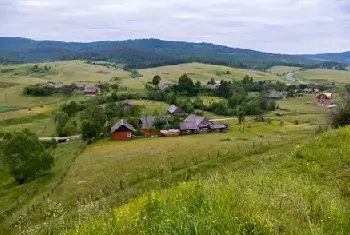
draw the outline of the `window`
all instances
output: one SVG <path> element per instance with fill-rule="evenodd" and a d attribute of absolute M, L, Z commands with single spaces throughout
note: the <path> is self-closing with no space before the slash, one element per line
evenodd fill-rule
<path fill-rule="evenodd" d="M 132 136 L 132 135 L 129 131 L 127 134 L 127 138 L 131 138 Z"/>

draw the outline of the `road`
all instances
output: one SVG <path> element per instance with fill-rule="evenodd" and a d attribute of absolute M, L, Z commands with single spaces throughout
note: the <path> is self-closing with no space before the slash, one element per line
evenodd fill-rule
<path fill-rule="evenodd" d="M 208 120 L 214 122 L 221 121 L 225 121 L 234 120 L 238 118 L 233 117 L 231 118 L 226 118 L 218 119 L 214 119 Z"/>
<path fill-rule="evenodd" d="M 81 138 L 81 135 L 74 135 L 76 136 L 62 137 L 39 137 L 39 140 L 44 141 L 49 141 L 53 139 L 55 139 L 57 141 L 73 140 L 76 140 Z"/>

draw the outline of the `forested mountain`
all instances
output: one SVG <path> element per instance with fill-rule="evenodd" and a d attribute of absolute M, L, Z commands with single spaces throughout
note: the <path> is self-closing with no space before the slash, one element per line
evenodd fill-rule
<path fill-rule="evenodd" d="M 338 53 L 327 53 L 323 54 L 309 55 L 303 55 L 311 59 L 321 60 L 336 61 L 343 63 L 350 64 L 350 51 L 346 51 L 348 52 Z"/>
<path fill-rule="evenodd" d="M 265 69 L 275 65 L 286 65 L 308 67 L 322 67 L 320 60 L 312 55 L 291 55 L 267 53 L 246 49 L 233 48 L 206 43 L 196 43 L 169 41 L 164 41 L 156 39 L 144 39 L 120 41 L 105 41 L 86 43 L 47 41 L 38 41 L 22 38 L 18 38 L 0 37 L 0 64 L 11 63 L 42 62 L 46 61 L 79 59 L 90 60 L 107 60 L 125 64 L 125 69 L 156 67 L 157 66 L 190 62 L 200 62 L 204 63 L 225 65 L 243 68 Z M 335 64 L 339 62 L 331 62 Z"/>

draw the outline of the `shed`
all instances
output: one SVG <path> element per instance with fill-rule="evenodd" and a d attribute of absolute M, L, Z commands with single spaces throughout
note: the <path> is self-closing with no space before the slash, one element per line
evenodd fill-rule
<path fill-rule="evenodd" d="M 158 136 L 160 135 L 160 131 L 156 129 L 155 125 L 156 117 L 150 116 L 144 116 L 139 119 L 139 124 L 144 136 L 148 136 L 146 137 L 153 136 Z"/>
<path fill-rule="evenodd" d="M 134 127 L 133 126 L 122 119 L 123 120 L 121 120 L 111 127 L 112 140 L 119 141 L 131 140 L 133 136 L 133 132 L 135 132 L 136 131 Z"/>
<path fill-rule="evenodd" d="M 168 113 L 175 116 L 179 116 L 183 115 L 183 111 L 178 107 L 175 105 L 171 105 L 168 109 Z"/>

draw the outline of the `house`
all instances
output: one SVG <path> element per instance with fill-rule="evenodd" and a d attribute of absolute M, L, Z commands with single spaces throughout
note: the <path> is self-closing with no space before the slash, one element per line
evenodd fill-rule
<path fill-rule="evenodd" d="M 321 91 L 318 89 L 314 89 L 315 94 L 316 93 L 319 93 Z"/>
<path fill-rule="evenodd" d="M 176 129 L 171 129 L 169 130 L 161 130 L 160 132 L 162 136 L 167 137 L 175 137 L 180 136 L 180 130 Z"/>
<path fill-rule="evenodd" d="M 179 116 L 183 115 L 183 111 L 178 107 L 175 105 L 171 105 L 168 109 L 168 113 L 171 115 L 175 116 Z"/>
<path fill-rule="evenodd" d="M 211 123 L 209 120 L 202 116 L 191 114 L 182 122 L 180 124 L 180 130 L 182 134 L 198 133 L 202 133 L 209 132 Z"/>
<path fill-rule="evenodd" d="M 333 97 L 332 93 L 322 93 L 317 96 L 316 97 L 316 102 L 318 105 L 325 106 L 325 107 L 329 106 L 333 104 Z"/>
<path fill-rule="evenodd" d="M 94 96 L 99 95 L 101 94 L 100 89 L 101 88 L 95 87 L 85 87 L 84 90 L 85 95 L 88 96 Z"/>
<path fill-rule="evenodd" d="M 302 90 L 304 91 L 302 92 L 307 93 L 313 93 L 313 89 L 311 88 L 306 88 Z"/>
<path fill-rule="evenodd" d="M 280 92 L 278 92 L 274 90 L 270 91 L 267 95 L 267 98 L 274 99 L 283 99 L 284 97 L 282 93 Z"/>
<path fill-rule="evenodd" d="M 133 126 L 122 119 L 123 120 L 121 120 L 111 127 L 112 140 L 119 141 L 131 140 L 133 136 L 133 132 L 135 132 L 136 131 L 134 127 Z"/>
<path fill-rule="evenodd" d="M 220 123 L 221 124 L 211 124 L 209 125 L 210 131 L 211 132 L 222 133 L 226 133 L 228 129 L 228 126 L 224 124 Z"/>
<path fill-rule="evenodd" d="M 156 118 L 152 116 L 144 116 L 139 119 L 139 124 L 144 136 L 149 137 L 154 136 L 158 136 L 161 134 L 159 130 L 158 131 L 154 125 L 156 120 Z"/>

